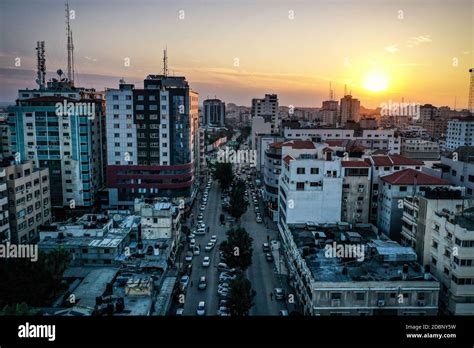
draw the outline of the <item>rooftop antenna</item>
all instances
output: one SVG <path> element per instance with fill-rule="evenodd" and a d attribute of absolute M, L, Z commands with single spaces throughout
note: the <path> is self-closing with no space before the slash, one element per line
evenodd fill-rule
<path fill-rule="evenodd" d="M 73 43 L 72 32 L 70 28 L 70 16 L 69 5 L 66 1 L 65 7 L 66 5 L 66 21 L 67 43 L 67 56 L 68 54 L 67 60 L 68 58 L 67 65 L 67 77 L 73 87 L 74 83 L 74 47 Z"/>
<path fill-rule="evenodd" d="M 470 68 L 472 69 L 469 69 L 470 75 L 470 87 L 469 91 L 468 110 L 472 113 L 474 113 L 474 68 Z"/>
<path fill-rule="evenodd" d="M 332 83 L 330 80 L 329 91 L 329 100 L 334 100 L 334 94 L 332 88 Z"/>
<path fill-rule="evenodd" d="M 344 87 L 344 98 L 347 94 L 347 84 L 345 84 Z"/>
<path fill-rule="evenodd" d="M 40 89 L 44 89 L 45 83 L 46 70 L 45 49 L 45 41 L 37 41 L 37 45 L 36 49 L 37 53 L 37 76 L 36 83 L 38 84 L 39 88 Z"/>
<path fill-rule="evenodd" d="M 454 99 L 454 111 L 456 111 L 457 101 L 457 96 L 455 96 Z"/>
<path fill-rule="evenodd" d="M 168 75 L 168 65 L 167 50 L 167 46 L 164 51 L 163 62 L 163 72 L 165 77 L 169 76 Z"/>

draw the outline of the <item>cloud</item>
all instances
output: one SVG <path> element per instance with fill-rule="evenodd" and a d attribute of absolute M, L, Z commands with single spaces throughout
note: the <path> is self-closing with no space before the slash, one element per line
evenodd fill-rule
<path fill-rule="evenodd" d="M 419 45 L 423 43 L 427 43 L 432 42 L 431 35 L 419 35 L 421 36 L 412 37 L 407 40 L 407 47 L 411 48 Z"/>
<path fill-rule="evenodd" d="M 93 58 L 88 56 L 85 56 L 84 58 L 89 61 L 96 62 L 99 60 L 97 58 Z"/>
<path fill-rule="evenodd" d="M 394 45 L 387 46 L 383 48 L 390 53 L 395 53 L 399 51 L 398 45 L 396 44 L 392 44 Z"/>

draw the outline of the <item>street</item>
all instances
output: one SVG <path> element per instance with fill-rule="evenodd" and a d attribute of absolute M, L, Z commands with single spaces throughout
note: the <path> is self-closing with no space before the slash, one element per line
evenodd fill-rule
<path fill-rule="evenodd" d="M 213 181 L 209 193 L 208 202 L 204 215 L 204 223 L 210 227 L 210 232 L 200 236 L 196 236 L 196 243 L 201 245 L 201 251 L 199 256 L 194 256 L 192 262 L 193 268 L 189 283 L 185 294 L 184 315 L 195 315 L 199 301 L 205 301 L 206 309 L 206 315 L 217 315 L 219 299 L 217 293 L 217 289 L 219 272 L 217 268 L 219 261 L 218 245 L 226 238 L 226 231 L 233 227 L 228 221 L 224 227 L 220 223 L 219 217 L 222 211 L 219 182 Z M 271 240 L 276 239 L 277 232 L 266 228 L 264 224 L 256 222 L 253 203 L 251 198 L 247 210 L 241 218 L 241 226 L 245 228 L 254 240 L 253 245 L 253 251 L 252 264 L 245 273 L 252 284 L 252 288 L 257 292 L 254 301 L 254 305 L 250 311 L 250 315 L 278 315 L 280 310 L 287 309 L 285 301 L 278 301 L 269 295 L 275 287 L 283 287 L 276 275 L 276 264 L 266 261 L 265 254 L 262 249 L 262 244 L 267 242 L 267 234 Z M 217 235 L 217 245 L 209 252 L 205 252 L 204 247 L 209 241 L 211 235 Z M 205 275 L 207 282 L 207 287 L 204 291 L 198 289 L 199 278 Z M 205 256 L 211 256 L 211 265 L 205 268 L 201 265 Z M 199 203 L 194 213 L 195 219 L 199 213 Z"/>

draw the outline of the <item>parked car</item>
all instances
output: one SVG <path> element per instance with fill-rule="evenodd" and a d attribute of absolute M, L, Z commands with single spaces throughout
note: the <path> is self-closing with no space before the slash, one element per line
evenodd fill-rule
<path fill-rule="evenodd" d="M 184 308 L 178 308 L 176 311 L 176 316 L 183 316 L 184 312 Z"/>
<path fill-rule="evenodd" d="M 225 263 L 222 262 L 218 264 L 217 269 L 220 271 L 227 271 L 225 270 L 229 269 L 228 265 Z"/>
<path fill-rule="evenodd" d="M 281 288 L 275 288 L 274 291 L 275 299 L 278 300 L 284 300 L 285 296 L 284 290 Z"/>
<path fill-rule="evenodd" d="M 205 228 L 200 227 L 196 230 L 195 234 L 200 235 L 204 235 L 206 232 Z"/>
<path fill-rule="evenodd" d="M 199 256 L 200 254 L 200 246 L 198 245 L 196 245 L 193 250 L 193 255 L 195 256 Z"/>
<path fill-rule="evenodd" d="M 188 252 L 185 257 L 185 262 L 189 262 L 188 263 L 192 262 L 193 258 L 193 252 Z"/>
<path fill-rule="evenodd" d="M 268 243 L 263 243 L 262 247 L 263 251 L 264 252 L 268 252 L 270 251 L 270 247 Z"/>
<path fill-rule="evenodd" d="M 257 216 L 256 218 L 256 222 L 258 223 L 262 223 L 263 221 L 261 217 Z"/>
<path fill-rule="evenodd" d="M 289 314 L 288 315 L 288 310 L 280 310 L 279 312 L 279 316 L 288 316 Z"/>
<path fill-rule="evenodd" d="M 210 242 L 215 243 L 217 242 L 217 236 L 216 235 L 212 235 L 210 239 Z"/>
<path fill-rule="evenodd" d="M 205 301 L 200 301 L 198 304 L 196 312 L 198 316 L 204 316 L 206 312 Z"/>
<path fill-rule="evenodd" d="M 189 279 L 190 279 L 188 275 L 185 275 L 181 277 L 180 282 L 180 288 L 183 292 L 186 289 L 189 283 Z"/>
<path fill-rule="evenodd" d="M 210 258 L 211 257 L 208 256 L 204 257 L 202 265 L 204 267 L 209 267 L 210 265 Z"/>
<path fill-rule="evenodd" d="M 224 306 L 220 306 L 217 312 L 217 315 L 220 316 L 229 316 L 230 314 L 230 312 L 228 308 Z"/>
<path fill-rule="evenodd" d="M 202 290 L 206 289 L 207 285 L 207 284 L 205 276 L 201 276 L 198 284 L 198 289 Z"/>
<path fill-rule="evenodd" d="M 265 256 L 267 262 L 273 262 L 274 260 L 273 255 L 270 253 L 266 253 Z"/>

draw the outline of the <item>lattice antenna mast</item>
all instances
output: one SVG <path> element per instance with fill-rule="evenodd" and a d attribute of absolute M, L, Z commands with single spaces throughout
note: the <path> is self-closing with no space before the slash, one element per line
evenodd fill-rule
<path fill-rule="evenodd" d="M 37 45 L 36 49 L 37 53 L 37 77 L 36 82 L 38 85 L 39 89 L 44 89 L 45 85 L 46 68 L 45 49 L 45 41 L 37 41 Z"/>
<path fill-rule="evenodd" d="M 167 52 L 167 48 L 165 48 L 163 58 L 163 73 L 166 78 L 168 75 L 168 61 Z"/>
<path fill-rule="evenodd" d="M 470 75 L 470 86 L 469 93 L 468 108 L 471 113 L 474 113 L 474 68 L 470 68 L 472 69 L 469 69 Z"/>
<path fill-rule="evenodd" d="M 67 77 L 71 84 L 72 85 L 74 85 L 74 49 L 72 33 L 70 26 L 70 15 L 69 4 L 67 3 L 65 4 L 66 8 L 66 22 L 67 44 Z"/>

